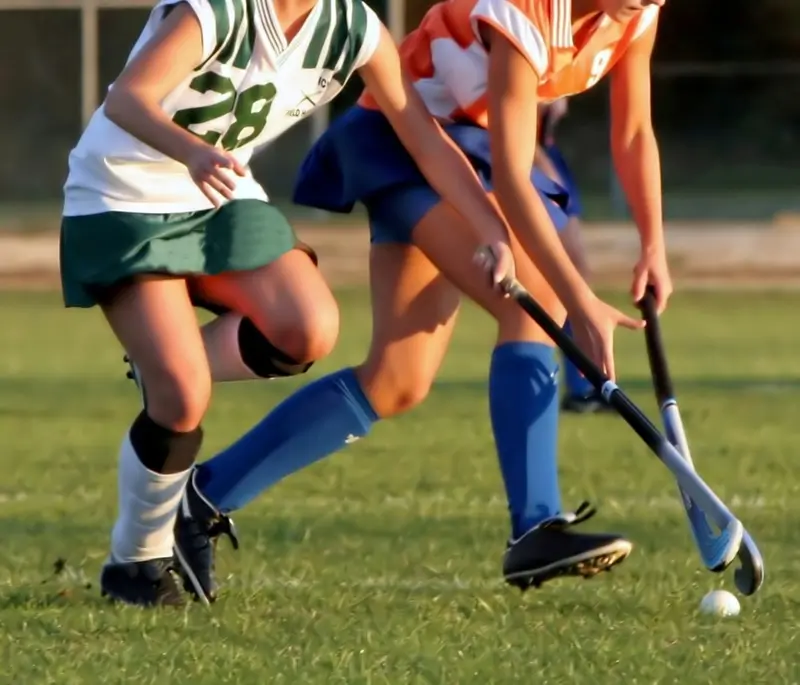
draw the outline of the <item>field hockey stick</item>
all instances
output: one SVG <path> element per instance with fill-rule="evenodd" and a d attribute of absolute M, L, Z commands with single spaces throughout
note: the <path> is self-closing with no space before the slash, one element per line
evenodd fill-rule
<path fill-rule="evenodd" d="M 658 314 L 653 293 L 649 288 L 644 297 L 638 304 L 646 324 L 645 335 L 649 364 L 656 397 L 666 437 L 678 450 L 690 466 L 694 468 L 685 432 L 674 391 L 665 352 Z M 716 533 L 709 524 L 704 514 L 684 491 L 680 489 L 681 496 L 700 555 L 706 567 L 715 572 L 721 572 L 735 560 L 742 541 L 743 528 L 733 532 L 736 536 L 728 536 Z"/>
<path fill-rule="evenodd" d="M 546 333 L 603 397 L 620 415 L 651 450 L 671 471 L 681 488 L 708 517 L 730 538 L 738 537 L 742 524 L 649 419 L 628 397 L 625 393 L 598 368 L 534 299 L 516 279 L 506 279 L 502 284 L 504 291 L 516 301 L 519 305 Z"/>
<path fill-rule="evenodd" d="M 748 532 L 742 528 L 739 537 L 726 536 L 724 531 L 718 535 L 712 528 L 703 513 L 687 493 L 680 489 L 681 496 L 690 524 L 692 532 L 704 563 L 711 570 L 717 572 L 724 570 L 738 555 L 741 565 L 734 574 L 737 587 L 743 594 L 750 595 L 757 591 L 764 581 L 763 559 Z M 645 335 L 649 362 L 655 393 L 667 439 L 675 446 L 689 465 L 694 468 L 667 361 L 660 323 L 656 308 L 655 292 L 649 286 L 645 295 L 638 305 L 646 322 Z"/>

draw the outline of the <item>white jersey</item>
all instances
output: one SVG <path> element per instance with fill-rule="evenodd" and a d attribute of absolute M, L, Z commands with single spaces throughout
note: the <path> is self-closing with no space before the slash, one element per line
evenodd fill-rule
<path fill-rule="evenodd" d="M 373 55 L 380 39 L 380 20 L 361 0 L 319 0 L 292 41 L 288 45 L 269 0 L 162 0 L 154 9 L 131 54 L 131 58 L 150 40 L 168 7 L 184 1 L 195 11 L 202 29 L 203 63 L 162 102 L 162 108 L 174 122 L 211 144 L 231 152 L 246 167 L 255 150 L 273 140 L 318 107 L 335 98 L 356 68 L 363 66 Z M 69 155 L 69 175 L 65 185 L 64 216 L 120 211 L 147 213 L 173 213 L 202 210 L 213 207 L 192 180 L 185 166 L 153 149 L 108 120 L 101 106 L 94 114 L 75 149 Z M 249 172 L 245 178 L 236 178 L 235 199 L 267 199 L 266 193 Z"/>

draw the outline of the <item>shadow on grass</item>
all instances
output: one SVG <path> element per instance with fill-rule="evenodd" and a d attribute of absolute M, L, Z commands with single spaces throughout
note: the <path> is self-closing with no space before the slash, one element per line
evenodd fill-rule
<path fill-rule="evenodd" d="M 94 586 L 60 587 L 43 585 L 26 585 L 13 588 L 8 592 L 0 593 L 0 612 L 22 610 L 39 611 L 51 609 L 62 609 L 79 606 L 85 608 L 90 605 L 99 608 L 109 606 L 109 601 L 100 596 L 99 588 Z"/>

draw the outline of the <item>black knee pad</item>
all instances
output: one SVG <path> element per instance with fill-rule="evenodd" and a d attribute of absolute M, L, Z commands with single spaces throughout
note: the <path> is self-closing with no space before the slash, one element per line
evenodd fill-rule
<path fill-rule="evenodd" d="M 312 366 L 314 362 L 299 363 L 291 357 L 274 346 L 258 329 L 249 318 L 244 317 L 240 325 L 238 335 L 238 339 L 241 357 L 246 366 L 258 376 L 264 378 L 288 377 L 303 374 Z"/>
<path fill-rule="evenodd" d="M 200 427 L 188 432 L 177 432 L 159 425 L 143 410 L 132 424 L 129 434 L 129 439 L 141 463 L 148 469 L 154 472 L 164 474 L 180 473 L 193 465 L 199 452 L 203 438 L 203 431 Z"/>

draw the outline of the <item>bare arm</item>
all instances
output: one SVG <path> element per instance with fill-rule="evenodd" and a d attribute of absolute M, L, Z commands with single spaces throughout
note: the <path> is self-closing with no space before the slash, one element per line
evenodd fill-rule
<path fill-rule="evenodd" d="M 632 44 L 611 72 L 611 150 L 616 171 L 639 231 L 643 250 L 664 250 L 662 217 L 662 194 L 659 151 L 651 119 L 651 93 L 650 62 L 656 35 L 656 21 L 642 36 Z"/>
<path fill-rule="evenodd" d="M 231 199 L 235 183 L 225 170 L 230 169 L 242 177 L 246 171 L 233 156 L 208 144 L 190 132 L 175 124 L 160 106 L 163 99 L 188 77 L 201 62 L 203 56 L 201 28 L 197 17 L 187 4 L 182 3 L 175 6 L 159 27 L 155 35 L 128 64 L 113 85 L 104 103 L 105 114 L 111 121 L 146 144 L 186 166 L 195 183 L 213 205 L 220 206 L 222 199 Z"/>
<path fill-rule="evenodd" d="M 488 84 L 489 128 L 493 167 L 493 180 L 500 207 L 526 251 L 569 311 L 580 309 L 594 296 L 568 256 L 544 205 L 530 179 L 531 169 L 537 146 L 537 92 L 539 77 L 529 62 L 501 33 L 486 26 L 486 35 L 490 43 Z"/>
<path fill-rule="evenodd" d="M 114 83 L 104 102 L 105 115 L 113 122 L 143 142 L 175 160 L 187 164 L 199 147 L 210 147 L 196 136 L 173 123 L 160 106 L 161 101 L 187 78 L 202 61 L 202 36 L 199 21 L 189 5 L 182 3 L 176 6 L 163 21 L 153 37 L 128 64 Z"/>
<path fill-rule="evenodd" d="M 635 267 L 631 293 L 635 302 L 641 299 L 648 283 L 655 288 L 658 312 L 663 311 L 672 292 L 672 285 L 667 264 L 662 215 L 662 193 L 659 152 L 651 117 L 651 93 L 650 62 L 655 40 L 657 20 L 632 44 L 612 71 L 611 86 L 611 148 L 616 170 L 640 235 L 641 255 Z"/>
<path fill-rule="evenodd" d="M 507 242 L 508 236 L 504 221 L 491 202 L 467 159 L 432 117 L 418 94 L 403 72 L 397 48 L 387 30 L 383 26 L 380 43 L 372 58 L 360 71 L 365 84 L 420 170 L 434 189 L 466 219 L 481 243 Z"/>

